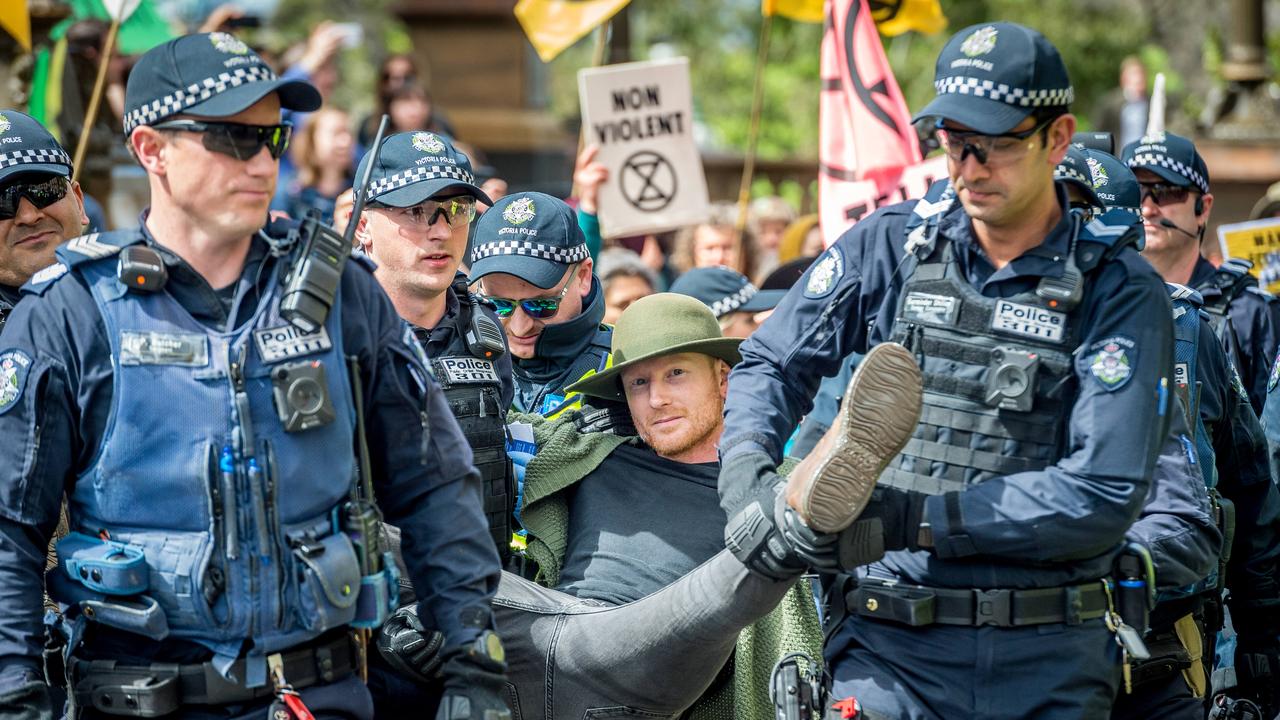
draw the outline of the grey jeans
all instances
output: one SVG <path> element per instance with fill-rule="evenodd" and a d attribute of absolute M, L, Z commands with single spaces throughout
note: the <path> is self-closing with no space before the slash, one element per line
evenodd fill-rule
<path fill-rule="evenodd" d="M 614 606 L 546 588 L 504 571 L 493 605 L 498 628 L 507 650 L 508 671 L 514 720 L 585 720 L 601 718 L 676 718 L 706 691 L 732 652 L 739 632 L 772 611 L 795 581 L 775 582 L 750 572 L 727 551 L 722 551 L 674 583 L 635 602 Z"/>

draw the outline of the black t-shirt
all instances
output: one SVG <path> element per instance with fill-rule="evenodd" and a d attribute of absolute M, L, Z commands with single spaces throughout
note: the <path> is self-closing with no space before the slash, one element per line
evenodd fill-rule
<path fill-rule="evenodd" d="M 620 604 L 636 601 L 672 583 L 724 548 L 724 530 L 727 520 L 717 494 L 718 463 L 689 464 L 663 459 L 647 448 L 621 445 L 592 472 L 575 486 L 569 499 L 568 544 L 558 590 L 582 598 Z"/>

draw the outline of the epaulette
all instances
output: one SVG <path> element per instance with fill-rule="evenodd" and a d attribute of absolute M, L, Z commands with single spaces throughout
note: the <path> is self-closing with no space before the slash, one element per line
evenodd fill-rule
<path fill-rule="evenodd" d="M 904 247 L 907 253 L 916 254 L 921 248 L 925 248 L 924 256 L 931 252 L 934 239 L 934 231 L 942 217 L 953 205 L 956 195 L 949 178 L 933 182 L 926 192 L 916 203 L 905 227 L 907 239 Z"/>
<path fill-rule="evenodd" d="M 92 233 L 74 238 L 56 249 L 55 254 L 56 262 L 35 273 L 32 277 L 20 290 L 25 294 L 42 295 L 59 278 L 68 273 L 70 269 L 80 265 L 116 256 L 123 248 L 144 241 L 142 234 L 135 229 L 100 233 Z"/>
<path fill-rule="evenodd" d="M 1120 209 L 1112 209 L 1095 216 L 1081 227 L 1078 237 L 1077 261 L 1082 271 L 1089 271 L 1104 261 L 1115 257 L 1127 246 L 1140 251 L 1144 245 L 1144 233 L 1141 220 L 1130 213 Z M 1097 245 L 1102 245 L 1102 251 L 1098 252 Z"/>
<path fill-rule="evenodd" d="M 365 253 L 362 251 L 353 251 L 350 257 L 358 265 L 364 268 L 371 274 L 375 272 L 377 268 L 377 263 Z"/>
<path fill-rule="evenodd" d="M 1204 298 L 1201 293 L 1194 289 L 1181 284 L 1165 282 L 1170 298 L 1173 300 L 1188 302 L 1198 308 L 1204 306 Z"/>

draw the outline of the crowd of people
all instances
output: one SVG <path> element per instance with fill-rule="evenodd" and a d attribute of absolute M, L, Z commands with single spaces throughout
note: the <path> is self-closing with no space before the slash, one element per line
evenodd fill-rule
<path fill-rule="evenodd" d="M 93 233 L 68 152 L 39 121 L 15 109 L 0 113 L 0 435 L 0 647 L 0 717 L 545 719 L 648 718 L 1275 718 L 1280 711 L 1280 361 L 1280 305 L 1237 259 L 1212 264 L 1201 251 L 1214 202 L 1208 169 L 1192 140 L 1171 133 L 1145 134 L 1123 145 L 1076 133 L 1070 77 L 1056 48 L 1034 28 L 997 21 L 959 30 L 938 56 L 935 98 L 914 117 L 934 131 L 950 172 L 921 198 L 880 209 L 825 246 L 817 222 L 774 196 L 755 201 L 744 233 L 732 205 L 713 206 L 705 222 L 664 234 L 603 239 L 596 196 L 611 177 L 588 145 L 576 161 L 574 199 L 511 189 L 453 134 L 405 55 L 388 58 L 378 78 L 379 109 L 392 117 L 389 134 L 327 102 L 339 32 L 322 25 L 294 63 L 275 68 L 234 35 L 218 30 L 181 36 L 137 58 L 118 105 L 129 154 L 145 170 L 151 200 L 137 227 Z"/>

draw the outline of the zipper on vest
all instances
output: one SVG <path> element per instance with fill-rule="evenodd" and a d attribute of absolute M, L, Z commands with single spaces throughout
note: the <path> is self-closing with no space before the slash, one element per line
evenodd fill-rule
<path fill-rule="evenodd" d="M 243 464 L 235 469 L 237 477 L 245 486 L 246 496 L 251 499 L 249 512 L 255 525 L 258 513 L 257 500 L 247 462 L 253 458 L 255 439 L 252 423 L 251 407 L 245 385 L 244 366 L 248 346 L 245 342 L 240 346 L 235 358 L 231 358 L 231 345 L 227 346 L 228 372 L 232 387 L 236 418 L 237 432 L 234 439 L 238 447 L 234 448 Z M 253 604 L 258 595 L 259 565 L 256 552 L 247 552 L 248 599 Z M 247 633 L 251 637 L 255 637 L 258 625 L 258 616 L 261 611 L 260 604 L 258 611 L 249 613 Z M 250 536 L 255 543 L 258 536 L 254 534 Z M 240 518 L 237 513 L 237 527 Z M 251 520 L 246 517 L 246 525 Z M 237 472 L 243 468 L 245 472 Z"/>

